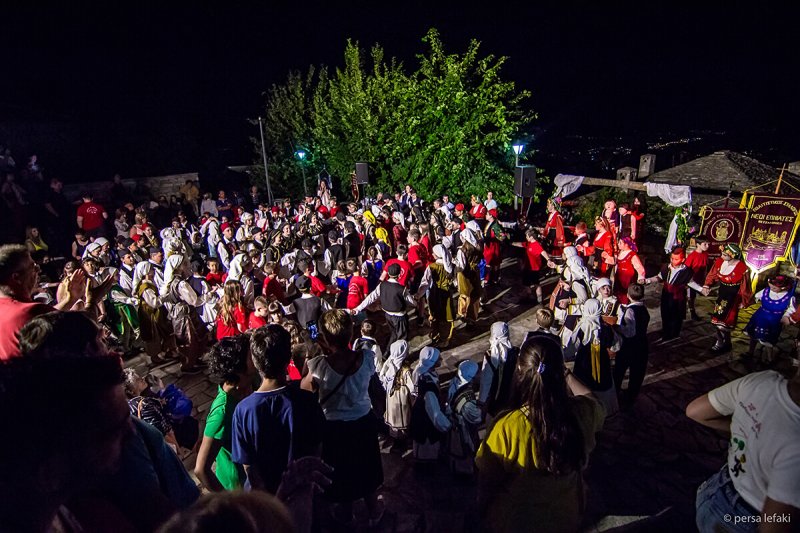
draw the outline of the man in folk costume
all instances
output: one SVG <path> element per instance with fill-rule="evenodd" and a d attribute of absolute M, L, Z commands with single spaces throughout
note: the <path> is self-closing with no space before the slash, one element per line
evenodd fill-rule
<path fill-rule="evenodd" d="M 497 210 L 489 210 L 486 214 L 486 219 L 487 223 L 483 231 L 484 237 L 484 257 L 487 267 L 486 275 L 484 280 L 488 282 L 489 280 L 498 281 L 498 274 L 500 265 L 502 261 L 501 252 L 501 243 L 507 238 L 507 234 L 497 219 Z"/>
<path fill-rule="evenodd" d="M 644 283 L 645 277 L 645 269 L 643 264 L 637 253 L 637 248 L 631 237 L 623 237 L 619 242 L 619 251 L 617 255 L 615 266 L 614 285 L 614 293 L 622 304 L 628 304 L 628 296 L 627 291 L 629 286 L 633 283 Z"/>
<path fill-rule="evenodd" d="M 774 346 L 778 341 L 782 328 L 782 323 L 790 323 L 789 318 L 795 313 L 795 306 L 793 305 L 794 285 L 789 277 L 782 275 L 778 275 L 768 278 L 768 286 L 755 294 L 753 298 L 761 303 L 760 308 L 753 314 L 744 331 L 750 336 L 750 344 L 748 355 L 753 358 L 757 345 L 761 345 L 761 353 L 759 359 L 763 362 L 769 364 L 773 362 L 774 354 Z"/>
<path fill-rule="evenodd" d="M 716 341 L 711 350 L 718 353 L 729 351 L 732 347 L 730 338 L 730 334 L 736 325 L 739 309 L 749 304 L 751 296 L 746 265 L 740 258 L 742 253 L 740 247 L 734 244 L 729 244 L 724 247 L 720 258 L 716 259 L 711 270 L 707 276 L 703 288 L 703 295 L 708 296 L 710 292 L 710 288 L 714 283 L 719 282 L 719 290 L 711 320 L 712 324 L 717 327 Z"/>
<path fill-rule="evenodd" d="M 427 297 L 431 327 L 430 337 L 433 344 L 440 348 L 448 348 L 454 327 L 455 313 L 450 295 L 450 290 L 455 272 L 449 251 L 443 245 L 435 245 L 433 250 L 436 261 L 428 265 L 423 275 L 417 294 L 418 300 L 427 293 Z"/>
<path fill-rule="evenodd" d="M 704 283 L 707 274 L 709 257 L 708 252 L 710 245 L 709 241 L 703 237 L 695 237 L 696 248 L 686 257 L 685 266 L 693 271 L 693 280 L 696 284 L 700 285 Z M 688 299 L 688 305 L 691 315 L 691 320 L 700 320 L 695 309 L 695 302 L 697 294 L 700 292 L 690 288 Z"/>
<path fill-rule="evenodd" d="M 619 219 L 620 223 L 619 230 L 619 238 L 630 237 L 634 242 L 638 242 L 638 233 L 637 220 L 630 210 L 628 203 L 622 203 L 619 207 Z"/>
<path fill-rule="evenodd" d="M 646 283 L 663 282 L 661 298 L 662 335 L 661 342 L 666 342 L 679 337 L 686 314 L 688 288 L 701 292 L 703 287 L 694 281 L 694 272 L 685 265 L 685 252 L 683 248 L 677 248 L 670 254 L 670 263 L 664 266 L 657 275 L 646 279 Z"/>
<path fill-rule="evenodd" d="M 547 203 L 548 218 L 542 233 L 542 237 L 550 242 L 551 250 L 551 256 L 560 257 L 565 244 L 564 222 L 560 212 L 561 201 L 560 198 L 550 198 Z"/>

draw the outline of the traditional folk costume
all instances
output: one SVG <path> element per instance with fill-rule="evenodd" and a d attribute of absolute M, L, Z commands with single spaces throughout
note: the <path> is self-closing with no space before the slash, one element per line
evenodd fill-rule
<path fill-rule="evenodd" d="M 509 407 L 510 403 L 514 371 L 517 363 L 518 349 L 513 346 L 511 342 L 508 324 L 504 322 L 496 322 L 491 325 L 490 336 L 490 349 L 485 353 L 481 373 L 479 395 L 479 403 L 484 404 L 489 415 L 493 416 Z"/>
<path fill-rule="evenodd" d="M 478 430 L 483 418 L 481 410 L 477 404 L 477 396 L 472 386 L 472 382 L 478 371 L 478 365 L 474 361 L 466 360 L 458 364 L 457 372 L 450 385 L 447 398 L 447 413 L 451 418 L 453 425 L 448 436 L 448 455 L 450 467 L 454 473 L 463 474 L 472 474 L 474 470 L 474 459 L 480 440 Z"/>
<path fill-rule="evenodd" d="M 466 228 L 460 232 L 464 244 L 458 249 L 455 259 L 457 287 L 459 292 L 457 317 L 477 321 L 480 310 L 480 299 L 483 292 L 479 267 L 482 257 L 477 239 L 472 229 Z"/>
<path fill-rule="evenodd" d="M 501 250 L 501 243 L 506 239 L 507 235 L 504 229 L 496 219 L 497 211 L 493 210 L 489 213 L 493 216 L 493 220 L 487 224 L 483 231 L 484 237 L 484 247 L 483 254 L 487 267 L 484 279 L 489 280 L 490 272 L 495 273 L 497 272 L 502 261 Z"/>
<path fill-rule="evenodd" d="M 608 222 L 603 219 L 604 227 L 596 234 L 591 246 L 586 249 L 587 253 L 593 255 L 594 261 L 594 271 L 598 277 L 609 277 L 612 266 L 606 261 L 615 256 L 615 252 L 616 244 L 614 235 L 608 227 Z"/>
<path fill-rule="evenodd" d="M 549 215 L 542 236 L 551 244 L 551 256 L 560 257 L 565 244 L 564 219 L 559 212 L 557 204 L 551 199 L 552 211 Z"/>
<path fill-rule="evenodd" d="M 435 262 L 427 266 L 419 287 L 418 295 L 427 294 L 431 328 L 430 337 L 433 344 L 443 348 L 448 346 L 453 332 L 455 313 L 450 296 L 450 290 L 455 273 L 449 251 L 441 245 L 435 245 L 434 250 Z"/>
<path fill-rule="evenodd" d="M 407 359 L 408 353 L 408 343 L 404 340 L 397 340 L 390 346 L 388 359 L 381 368 L 379 378 L 386 394 L 384 419 L 389 428 L 390 434 L 393 438 L 400 440 L 407 438 L 410 422 L 412 403 L 412 373 L 410 363 Z"/>
<path fill-rule="evenodd" d="M 685 263 L 686 267 L 692 270 L 693 274 L 692 281 L 701 286 L 705 281 L 708 269 L 708 260 L 709 258 L 707 250 L 703 251 L 697 248 L 686 257 Z M 693 320 L 699 319 L 695 309 L 695 303 L 696 297 L 699 291 L 690 288 L 688 298 L 688 306 Z"/>
<path fill-rule="evenodd" d="M 419 358 L 419 364 L 412 374 L 412 379 L 416 396 L 411 412 L 410 435 L 413 441 L 413 449 L 414 459 L 428 461 L 436 460 L 439 455 L 440 444 L 453 424 L 442 411 L 439 396 L 439 381 L 435 366 L 440 356 L 440 350 L 430 347 L 424 347 L 420 353 Z"/>
<path fill-rule="evenodd" d="M 745 332 L 751 337 L 749 355 L 753 356 L 757 343 L 763 346 L 762 359 L 768 363 L 772 362 L 774 345 L 778 342 L 782 328 L 781 321 L 784 317 L 790 317 L 796 311 L 792 301 L 794 294 L 794 286 L 786 276 L 780 275 L 768 279 L 768 287 L 756 293 L 754 297 L 761 305 L 752 316 L 745 328 Z"/>
<path fill-rule="evenodd" d="M 735 327 L 740 306 L 748 304 L 751 297 L 746 264 L 740 260 L 741 250 L 737 245 L 727 244 L 722 252 L 732 258 L 726 261 L 723 257 L 716 259 L 704 283 L 704 289 L 719 281 L 719 290 L 714 310 L 711 316 L 711 321 L 718 329 L 716 342 L 712 348 L 713 352 L 723 352 L 731 349 L 730 333 Z"/>
<path fill-rule="evenodd" d="M 638 255 L 636 246 L 630 237 L 624 237 L 623 241 L 627 243 L 631 250 L 621 250 L 617 257 L 614 279 L 614 293 L 622 304 L 629 303 L 627 292 L 629 286 L 638 280 L 645 278 L 645 270 L 641 260 Z"/>
<path fill-rule="evenodd" d="M 686 314 L 688 288 L 701 292 L 702 287 L 693 280 L 694 272 L 684 264 L 686 254 L 682 248 L 676 248 L 671 255 L 670 264 L 664 266 L 658 275 L 647 279 L 647 283 L 659 281 L 663 283 L 660 306 L 662 321 L 662 341 L 667 341 L 679 337 Z"/>

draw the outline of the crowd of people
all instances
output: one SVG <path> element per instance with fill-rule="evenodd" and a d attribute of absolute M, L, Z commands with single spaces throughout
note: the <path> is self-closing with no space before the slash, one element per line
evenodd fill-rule
<path fill-rule="evenodd" d="M 534 519 L 542 530 L 577 531 L 586 505 L 582 473 L 605 418 L 634 403 L 647 372 L 649 311 L 644 303 L 644 285 L 661 282 L 662 344 L 678 338 L 688 310 L 696 318 L 695 298 L 720 283 L 712 320 L 719 333 L 713 351 L 728 351 L 739 307 L 749 299 L 746 271 L 737 247 L 729 245 L 708 271 L 708 243 L 698 238 L 690 255 L 679 245 L 657 275 L 648 277 L 638 249 L 643 233 L 642 211 L 609 201 L 594 221 L 595 235 L 589 236 L 585 221 L 566 228 L 558 198 L 549 199 L 544 227 L 534 227 L 524 218 L 504 221 L 490 192 L 485 203 L 473 195 L 468 207 L 445 196 L 426 202 L 412 188 L 360 202 L 340 203 L 323 180 L 315 196 L 269 205 L 258 189 L 202 194 L 197 184 L 188 181 L 172 202 L 163 197 L 136 207 L 115 178 L 113 215 L 86 191 L 77 206 L 62 198 L 59 180 L 51 180 L 39 225 L 30 225 L 18 242 L 0 249 L 0 420 L 22 432 L 24 442 L 5 440 L 2 526 L 15 531 L 90 531 L 113 519 L 116 529 L 176 531 L 250 530 L 264 519 L 277 531 L 308 531 L 326 521 L 348 527 L 354 525 L 353 502 L 364 500 L 369 527 L 380 524 L 385 508 L 379 492 L 384 479 L 378 440 L 391 439 L 393 449 L 409 450 L 421 465 L 444 458 L 456 475 L 478 475 L 480 513 L 486 530 L 527 531 Z M 500 281 L 502 261 L 518 248 L 525 294 L 542 305 L 535 315 L 538 326 L 519 347 L 512 344 L 507 322 L 492 323 L 489 349 L 479 362 L 465 359 L 444 391 L 437 370 L 458 322 L 477 323 L 487 287 Z M 208 373 L 220 386 L 201 433 L 180 393 L 122 366 L 122 361 L 143 352 L 151 368 L 178 360 L 182 374 Z M 788 278 L 777 276 L 757 296 L 762 305 L 747 328 L 767 364 L 782 324 L 800 319 Z M 769 465 L 762 465 L 764 482 L 748 485 L 746 501 L 760 511 L 767 502 L 797 504 L 785 475 L 779 491 L 770 492 Z M 197 449 L 195 474 L 211 496 L 201 496 L 174 451 Z M 719 418 L 735 410 L 735 392 L 708 394 Z M 431 340 L 418 354 L 409 350 L 411 320 Z M 547 300 L 540 284 L 545 273 L 556 273 L 557 285 Z M 704 404 L 689 415 L 722 426 Z M 798 418 L 797 406 L 787 405 L 787 416 Z M 42 270 L 59 279 L 39 282 Z"/>

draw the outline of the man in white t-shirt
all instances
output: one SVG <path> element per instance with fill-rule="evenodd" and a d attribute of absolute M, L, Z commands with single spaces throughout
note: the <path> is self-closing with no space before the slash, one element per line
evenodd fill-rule
<path fill-rule="evenodd" d="M 766 371 L 748 375 L 715 389 L 691 402 L 686 410 L 687 416 L 704 425 L 731 434 L 727 464 L 699 487 L 696 502 L 697 512 L 696 523 L 700 532 L 723 531 L 790 531 L 800 522 L 800 371 L 791 381 L 774 371 Z"/>

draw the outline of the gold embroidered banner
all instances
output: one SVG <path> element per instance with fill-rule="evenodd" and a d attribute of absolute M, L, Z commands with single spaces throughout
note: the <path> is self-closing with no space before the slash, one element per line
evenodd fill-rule
<path fill-rule="evenodd" d="M 786 260 L 789 256 L 798 226 L 798 211 L 800 211 L 800 197 L 769 195 L 754 195 L 750 200 L 744 232 L 744 237 L 741 243 L 745 262 L 753 273 L 757 274 L 774 266 L 781 260 Z"/>

